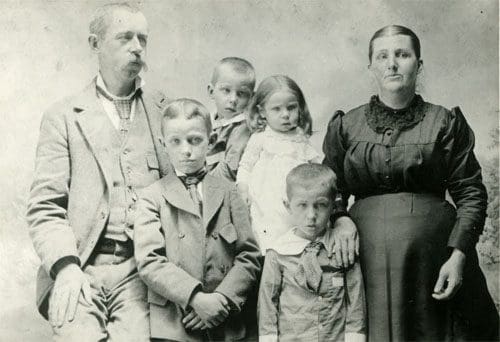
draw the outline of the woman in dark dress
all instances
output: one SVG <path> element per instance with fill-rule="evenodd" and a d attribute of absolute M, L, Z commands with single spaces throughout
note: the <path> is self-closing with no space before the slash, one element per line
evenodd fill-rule
<path fill-rule="evenodd" d="M 474 135 L 459 108 L 448 109 L 426 102 L 415 92 L 416 78 L 422 67 L 419 38 L 406 27 L 391 25 L 376 32 L 370 41 L 369 50 L 370 69 L 377 83 L 378 95 L 372 97 L 369 102 L 346 113 L 336 112 L 330 122 L 323 146 L 325 157 L 324 163 L 330 166 L 337 174 L 345 205 L 349 196 L 354 194 L 355 202 L 349 213 L 359 229 L 360 255 L 365 281 L 370 341 L 494 340 L 498 339 L 498 314 L 487 289 L 484 277 L 479 267 L 475 245 L 482 230 L 486 216 L 487 196 L 482 180 L 480 167 L 473 153 Z M 454 201 L 456 209 L 444 199 L 446 189 Z"/>

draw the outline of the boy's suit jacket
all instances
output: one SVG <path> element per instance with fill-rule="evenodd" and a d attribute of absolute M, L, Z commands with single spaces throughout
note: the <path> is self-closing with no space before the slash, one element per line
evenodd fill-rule
<path fill-rule="evenodd" d="M 203 206 L 203 218 L 200 217 L 188 192 L 180 180 L 173 172 L 143 190 L 139 203 L 134 230 L 135 253 L 140 275 L 148 286 L 148 299 L 150 303 L 151 337 L 164 338 L 181 341 L 216 339 L 235 340 L 245 338 L 245 325 L 240 312 L 249 293 L 256 284 L 261 267 L 259 258 L 261 254 L 250 226 L 248 211 L 234 185 L 223 179 L 207 175 L 202 182 Z M 205 292 L 212 292 L 216 291 L 225 295 L 233 305 L 229 318 L 222 325 L 208 332 L 209 336 L 199 333 L 186 332 L 181 321 L 185 313 L 194 290 L 199 287 Z"/>
<path fill-rule="evenodd" d="M 56 262 L 65 256 L 79 256 L 82 268 L 86 263 L 104 228 L 109 214 L 108 189 L 113 186 L 110 182 L 110 168 L 107 153 L 109 148 L 102 139 L 105 120 L 109 120 L 96 93 L 95 78 L 83 91 L 54 105 L 43 115 L 37 149 L 35 173 L 28 202 L 27 215 L 30 234 L 42 263 L 37 276 L 37 303 L 40 313 L 47 317 L 47 299 L 53 284 L 53 280 L 49 273 Z M 160 108 L 167 103 L 162 94 L 152 94 L 143 89 L 142 98 L 146 114 L 151 125 L 151 131 L 143 134 L 152 134 L 155 150 L 146 157 L 151 168 L 160 168 L 160 173 L 166 173 L 171 167 L 166 154 L 162 152 L 159 140 L 160 132 Z"/>

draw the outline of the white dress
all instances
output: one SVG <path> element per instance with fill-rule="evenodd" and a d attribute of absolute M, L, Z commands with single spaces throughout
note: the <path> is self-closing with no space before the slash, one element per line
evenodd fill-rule
<path fill-rule="evenodd" d="M 321 162 L 321 157 L 314 149 L 300 128 L 287 132 L 277 132 L 268 127 L 262 132 L 254 133 L 250 138 L 240 163 L 237 176 L 237 183 L 248 185 L 250 210 L 253 230 L 263 254 L 269 248 L 273 248 L 273 243 L 293 225 L 289 221 L 289 215 L 283 203 L 286 198 L 286 177 L 290 170 L 300 164 L 310 162 Z"/>

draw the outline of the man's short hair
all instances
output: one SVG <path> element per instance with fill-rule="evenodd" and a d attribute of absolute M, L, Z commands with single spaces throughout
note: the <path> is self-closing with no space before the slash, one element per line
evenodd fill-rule
<path fill-rule="evenodd" d="M 330 190 L 331 198 L 333 201 L 338 191 L 336 184 L 336 176 L 332 169 L 325 165 L 317 163 L 304 163 L 306 164 L 301 164 L 292 169 L 288 174 L 286 178 L 286 190 L 288 199 L 291 200 L 293 189 L 298 187 L 306 189 L 315 187 L 319 185 Z"/>
<path fill-rule="evenodd" d="M 212 124 L 210 114 L 206 107 L 198 101 L 193 99 L 184 98 L 180 98 L 171 102 L 171 103 L 167 105 L 163 111 L 161 126 L 163 133 L 165 127 L 166 121 L 180 117 L 187 119 L 193 119 L 197 118 L 202 120 L 207 130 L 207 135 L 210 136 L 212 129 Z"/>
<path fill-rule="evenodd" d="M 220 68 L 223 66 L 230 66 L 235 72 L 247 75 L 252 84 L 252 91 L 255 86 L 256 78 L 255 74 L 255 70 L 252 64 L 246 60 L 242 58 L 236 57 L 225 57 L 219 61 L 215 67 L 212 75 L 211 84 L 215 85 L 218 80 L 220 72 Z"/>
<path fill-rule="evenodd" d="M 115 10 L 119 9 L 123 9 L 133 13 L 141 12 L 140 11 L 139 7 L 136 6 L 127 2 L 118 2 L 104 5 L 96 9 L 92 17 L 91 21 L 89 25 L 89 34 L 95 34 L 97 37 L 102 38 L 104 37 L 109 24 L 109 20 L 111 15 Z"/>

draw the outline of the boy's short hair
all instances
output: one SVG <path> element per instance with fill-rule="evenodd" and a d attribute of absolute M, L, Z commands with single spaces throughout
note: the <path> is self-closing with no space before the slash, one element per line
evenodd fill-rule
<path fill-rule="evenodd" d="M 165 126 L 167 120 L 182 117 L 186 119 L 191 119 L 198 118 L 202 120 L 207 130 L 207 134 L 209 137 L 212 130 L 212 124 L 210 114 L 206 107 L 203 104 L 196 100 L 187 98 L 180 98 L 169 103 L 164 109 L 162 114 L 161 128 L 163 133 Z"/>
<path fill-rule="evenodd" d="M 252 64 L 246 60 L 242 58 L 236 57 L 225 57 L 218 62 L 214 69 L 211 80 L 211 84 L 215 85 L 218 80 L 220 72 L 220 68 L 226 65 L 231 67 L 235 72 L 247 75 L 252 85 L 252 91 L 255 86 L 256 80 L 255 70 Z"/>
<path fill-rule="evenodd" d="M 304 163 L 306 164 L 301 164 L 292 169 L 288 174 L 286 178 L 286 191 L 288 199 L 291 201 L 293 189 L 297 187 L 308 189 L 318 185 L 324 186 L 326 188 L 330 189 L 332 201 L 334 199 L 338 191 L 336 184 L 336 175 L 332 169 L 325 165 L 317 163 Z"/>

